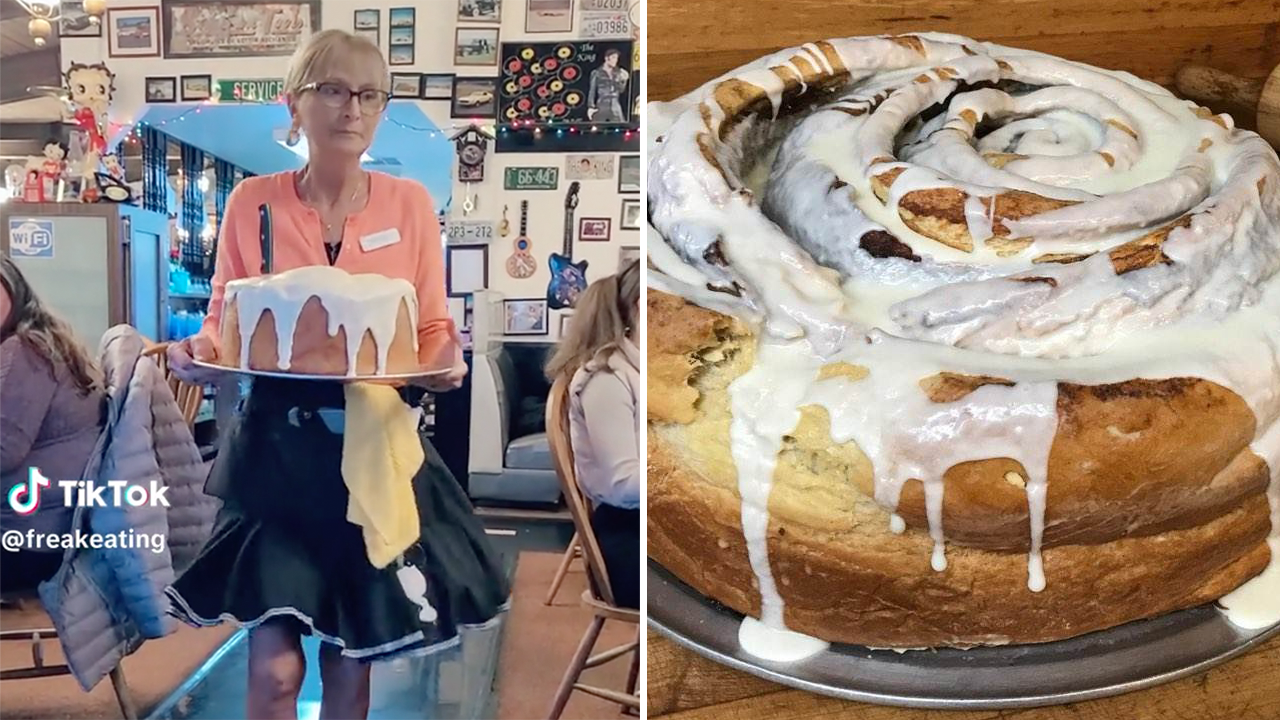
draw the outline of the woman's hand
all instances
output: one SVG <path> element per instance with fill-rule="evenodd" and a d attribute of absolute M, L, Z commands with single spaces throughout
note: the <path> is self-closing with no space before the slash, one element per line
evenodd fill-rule
<path fill-rule="evenodd" d="M 216 362 L 220 354 L 216 342 L 207 336 L 198 334 L 171 344 L 167 350 L 168 367 L 182 381 L 194 384 L 207 384 L 215 381 L 222 375 L 220 371 L 196 366 L 193 361 L 198 360 L 205 362 Z"/>
<path fill-rule="evenodd" d="M 457 362 L 448 373 L 425 376 L 414 379 L 413 384 L 436 393 L 451 391 L 460 387 L 469 370 L 464 362 Z"/>

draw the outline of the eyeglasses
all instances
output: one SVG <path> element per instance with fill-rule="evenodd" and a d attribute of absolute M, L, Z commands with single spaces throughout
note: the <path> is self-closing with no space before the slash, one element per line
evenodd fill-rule
<path fill-rule="evenodd" d="M 340 108 L 348 104 L 353 97 L 357 98 L 362 113 L 366 115 L 374 115 L 382 112 L 388 104 L 389 95 L 386 91 L 369 88 L 358 90 L 352 90 L 342 84 L 331 82 L 309 83 L 301 88 L 301 92 L 314 91 L 319 99 L 326 105 L 333 108 Z"/>

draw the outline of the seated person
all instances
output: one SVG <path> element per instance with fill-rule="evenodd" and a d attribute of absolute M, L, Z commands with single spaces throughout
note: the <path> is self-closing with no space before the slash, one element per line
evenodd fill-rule
<path fill-rule="evenodd" d="M 576 477 L 583 492 L 592 502 L 591 522 L 601 549 L 615 601 L 621 607 L 638 608 L 640 591 L 640 456 L 642 423 L 638 398 L 642 396 L 637 345 L 634 340 L 639 318 L 640 271 L 638 262 L 629 263 L 619 274 L 592 282 L 575 305 L 574 320 L 546 369 L 549 379 L 571 378 L 567 401 Z"/>
<path fill-rule="evenodd" d="M 104 395 L 99 373 L 87 350 L 73 336 L 69 325 L 46 309 L 10 257 L 0 257 L 0 412 L 0 478 L 6 499 L 0 503 L 0 530 L 34 531 L 38 534 L 69 532 L 74 508 L 64 506 L 61 480 L 80 480 L 102 432 Z M 31 590 L 58 571 L 64 551 L 38 551 L 27 549 L 6 554 L 0 574 L 0 591 Z M 41 489 L 36 511 L 22 516 L 11 508 L 7 495 L 13 486 L 27 483 L 32 467 L 52 481 L 50 486 Z M 30 498 L 23 492 L 18 498 L 26 502 Z"/>

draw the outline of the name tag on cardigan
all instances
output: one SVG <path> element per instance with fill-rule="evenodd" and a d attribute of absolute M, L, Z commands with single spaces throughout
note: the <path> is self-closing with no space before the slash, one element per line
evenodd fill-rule
<path fill-rule="evenodd" d="M 371 251 L 398 243 L 402 238 L 397 228 L 391 228 L 386 230 L 367 235 L 360 238 L 360 245 L 365 252 Z"/>

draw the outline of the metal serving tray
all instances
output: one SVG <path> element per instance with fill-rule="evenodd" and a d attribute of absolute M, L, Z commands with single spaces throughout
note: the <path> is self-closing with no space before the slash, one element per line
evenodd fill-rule
<path fill-rule="evenodd" d="M 651 560 L 648 569 L 648 620 L 655 629 L 677 643 L 715 661 L 778 683 L 824 695 L 878 704 L 939 709 L 998 709 L 1062 704 L 1130 692 L 1198 673 L 1247 651 L 1279 632 L 1280 624 L 1256 631 L 1242 630 L 1230 624 L 1213 606 L 1207 605 L 1058 642 L 961 650 L 945 649 L 898 652 L 835 644 L 826 651 L 796 663 L 772 663 L 743 652 L 737 640 L 741 615 L 697 593 Z"/>

